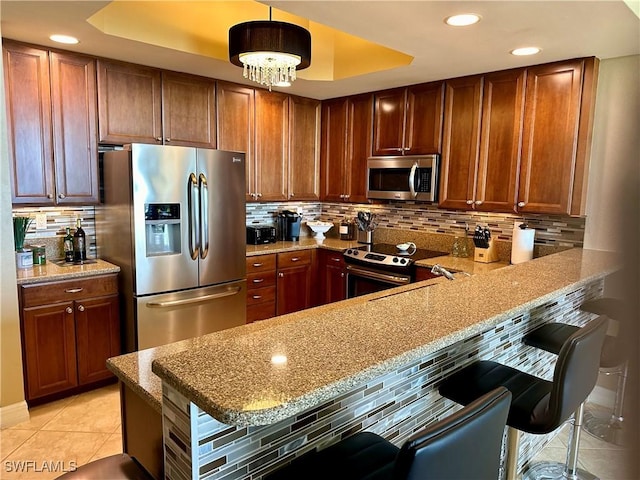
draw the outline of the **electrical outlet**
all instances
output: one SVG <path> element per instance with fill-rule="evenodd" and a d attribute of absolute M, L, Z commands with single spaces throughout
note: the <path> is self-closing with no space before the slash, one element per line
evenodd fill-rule
<path fill-rule="evenodd" d="M 47 214 L 45 213 L 39 213 L 41 214 L 36 214 L 36 230 L 46 230 L 47 228 Z"/>

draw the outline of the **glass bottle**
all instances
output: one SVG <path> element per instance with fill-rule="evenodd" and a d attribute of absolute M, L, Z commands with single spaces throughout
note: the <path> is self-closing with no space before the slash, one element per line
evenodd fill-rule
<path fill-rule="evenodd" d="M 81 219 L 78 217 L 76 230 L 73 237 L 73 241 L 74 261 L 82 261 L 86 260 L 86 238 L 85 233 L 81 225 Z"/>
<path fill-rule="evenodd" d="M 73 237 L 70 232 L 70 227 L 66 227 L 66 234 L 64 238 L 63 245 L 65 257 L 65 262 L 74 262 L 74 252 Z"/>

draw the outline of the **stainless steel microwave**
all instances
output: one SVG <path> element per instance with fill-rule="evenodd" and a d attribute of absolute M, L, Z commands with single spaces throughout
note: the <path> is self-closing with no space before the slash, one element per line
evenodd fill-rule
<path fill-rule="evenodd" d="M 367 161 L 367 198 L 374 199 L 407 200 L 413 200 L 435 202 L 437 198 L 439 155 L 412 156 L 370 157 Z"/>

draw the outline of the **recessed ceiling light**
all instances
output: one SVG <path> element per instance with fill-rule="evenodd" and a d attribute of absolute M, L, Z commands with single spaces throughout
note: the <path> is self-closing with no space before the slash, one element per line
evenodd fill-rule
<path fill-rule="evenodd" d="M 49 37 L 51 40 L 59 43 L 68 44 L 75 44 L 80 43 L 78 39 L 74 37 L 66 35 L 54 34 Z"/>
<path fill-rule="evenodd" d="M 445 23 L 452 26 L 466 26 L 474 24 L 480 21 L 481 18 L 480 15 L 474 14 L 460 14 L 458 15 L 454 15 L 446 18 Z"/>
<path fill-rule="evenodd" d="M 513 55 L 520 56 L 533 55 L 538 53 L 542 50 L 541 49 L 537 47 L 524 47 L 520 48 L 517 48 L 509 52 Z"/>

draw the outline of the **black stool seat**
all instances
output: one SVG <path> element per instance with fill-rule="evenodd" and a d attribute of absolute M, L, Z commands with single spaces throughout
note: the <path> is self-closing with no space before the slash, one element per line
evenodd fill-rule
<path fill-rule="evenodd" d="M 511 394 L 503 387 L 490 392 L 446 418 L 427 427 L 407 440 L 400 449 L 381 437 L 371 432 L 360 432 L 318 452 L 313 451 L 295 460 L 290 464 L 268 476 L 266 480 L 387 480 L 418 479 L 453 480 L 477 478 L 495 479 L 499 477 L 501 443 L 510 402 Z"/>
<path fill-rule="evenodd" d="M 79 467 L 74 471 L 69 472 L 57 478 L 60 480 L 153 480 L 153 477 L 142 467 L 138 463 L 135 459 L 124 453 L 99 459 Z"/>

